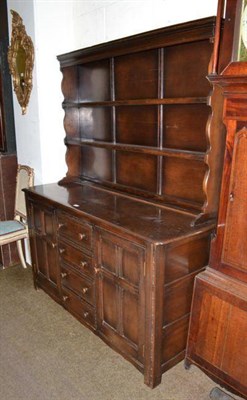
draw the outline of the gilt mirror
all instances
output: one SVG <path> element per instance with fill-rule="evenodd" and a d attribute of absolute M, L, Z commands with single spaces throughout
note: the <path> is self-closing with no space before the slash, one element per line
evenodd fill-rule
<path fill-rule="evenodd" d="M 22 110 L 22 114 L 25 114 L 26 112 L 29 101 L 32 88 L 32 76 L 34 61 L 34 49 L 33 44 L 31 38 L 27 34 L 22 19 L 19 14 L 15 11 L 11 9 L 12 19 L 12 25 L 11 42 L 8 51 L 8 61 L 10 70 L 13 80 L 13 85 L 17 98 Z"/>

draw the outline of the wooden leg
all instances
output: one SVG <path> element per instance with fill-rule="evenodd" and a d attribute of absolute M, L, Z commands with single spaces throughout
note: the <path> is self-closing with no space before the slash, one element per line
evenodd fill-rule
<path fill-rule="evenodd" d="M 17 242 L 17 248 L 18 252 L 22 267 L 24 268 L 28 268 L 27 267 L 24 256 L 22 246 L 22 241 L 20 240 L 18 241 Z"/>
<path fill-rule="evenodd" d="M 234 400 L 234 398 L 228 394 L 224 392 L 219 388 L 215 387 L 217 388 L 212 389 L 212 391 L 210 393 L 210 399 L 213 400 Z"/>

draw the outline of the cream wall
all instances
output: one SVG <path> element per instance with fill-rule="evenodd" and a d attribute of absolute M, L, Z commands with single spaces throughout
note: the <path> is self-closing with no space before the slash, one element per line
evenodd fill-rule
<path fill-rule="evenodd" d="M 33 39 L 35 50 L 35 57 L 34 84 L 27 115 L 21 116 L 20 108 L 14 98 L 14 106 L 18 161 L 32 166 L 35 170 L 36 184 L 53 182 L 58 180 L 66 174 L 63 120 L 63 111 L 61 105 L 63 98 L 61 92 L 61 75 L 56 55 L 84 47 L 173 24 L 195 19 L 216 15 L 217 0 L 116 0 L 112 1 L 96 0 L 8 0 L 8 10 L 13 9 L 20 14 L 26 27 L 26 31 Z M 9 13 L 9 25 L 11 25 L 11 18 Z"/>

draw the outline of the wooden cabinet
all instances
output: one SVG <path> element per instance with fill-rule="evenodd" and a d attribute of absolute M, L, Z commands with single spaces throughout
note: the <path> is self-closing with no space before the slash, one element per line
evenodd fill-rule
<path fill-rule="evenodd" d="M 247 116 L 246 112 L 247 102 L 247 57 L 244 63 L 230 58 L 219 76 L 213 76 L 209 78 L 223 88 L 224 102 L 224 120 L 227 132 L 219 213 L 216 236 L 212 242 L 209 267 L 206 271 L 196 277 L 186 359 L 188 364 L 193 363 L 197 365 L 217 382 L 246 399 L 247 399 L 247 265 L 247 220 L 246 215 L 247 193 Z M 227 6 L 227 16 L 224 30 L 223 43 L 228 48 L 232 46 L 234 22 L 246 7 L 246 2 L 228 1 Z M 221 64 L 226 62 L 225 57 L 221 56 Z M 235 30 L 239 29 L 240 19 Z"/>
<path fill-rule="evenodd" d="M 59 297 L 59 281 L 60 283 L 59 275 L 57 251 L 56 224 L 56 219 L 54 211 L 54 208 L 43 203 L 30 202 L 28 206 L 30 237 L 30 242 L 32 250 L 32 264 L 34 272 L 34 278 L 35 286 L 39 286 L 41 287 L 57 300 Z"/>
<path fill-rule="evenodd" d="M 145 307 L 144 282 L 146 263 L 145 248 L 137 245 L 116 235 L 109 234 L 107 231 L 99 230 L 97 233 L 96 249 L 97 255 L 97 264 L 96 268 L 97 280 L 97 324 L 102 336 L 115 347 L 121 349 L 121 352 L 128 354 L 138 366 L 138 362 L 143 365 L 144 357 Z"/>
<path fill-rule="evenodd" d="M 144 375 L 146 384 L 154 388 L 160 381 L 162 373 L 184 358 L 193 283 L 195 275 L 204 269 L 208 262 L 209 247 L 213 224 L 198 227 L 192 226 L 193 216 L 179 212 L 144 203 L 138 199 L 133 199 L 96 188 L 74 185 L 67 187 L 51 184 L 26 190 L 28 217 L 35 284 L 43 289 L 84 324 L 91 329 L 107 343 L 135 365 Z M 128 218 L 124 218 L 120 224 L 114 223 L 114 216 L 119 215 L 125 206 L 128 211 Z M 83 206 L 74 207 L 74 188 L 79 195 L 78 199 L 84 199 Z M 100 198 L 105 207 L 96 208 L 92 200 Z M 87 197 L 81 196 L 86 189 Z M 173 224 L 176 218 L 177 226 Z M 164 226 L 168 229 L 159 229 Z"/>
<path fill-rule="evenodd" d="M 59 56 L 60 65 L 63 76 L 62 87 L 64 98 L 67 174 L 59 183 L 39 186 L 26 191 L 35 282 L 51 295 L 86 326 L 137 367 L 144 375 L 144 382 L 152 388 L 159 384 L 163 373 L 184 358 L 194 277 L 208 265 L 210 241 L 217 212 L 223 155 L 225 129 L 221 120 L 223 99 L 219 88 L 211 87 L 206 77 L 210 66 L 215 24 L 214 17 L 162 29 Z"/>

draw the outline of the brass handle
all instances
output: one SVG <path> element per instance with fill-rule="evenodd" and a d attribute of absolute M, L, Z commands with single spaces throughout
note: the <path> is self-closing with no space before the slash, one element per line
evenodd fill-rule
<path fill-rule="evenodd" d="M 51 245 L 53 249 L 56 248 L 57 244 L 52 242 Z"/>
<path fill-rule="evenodd" d="M 229 196 L 231 203 L 234 199 L 234 193 L 230 193 L 230 196 Z"/>
<path fill-rule="evenodd" d="M 65 252 L 65 248 L 59 248 L 59 253 L 62 254 Z"/>
<path fill-rule="evenodd" d="M 64 295 L 62 298 L 65 303 L 68 299 L 68 296 Z"/>
<path fill-rule="evenodd" d="M 85 261 L 81 261 L 80 264 L 81 267 L 83 268 L 87 266 L 87 262 Z"/>
<path fill-rule="evenodd" d="M 83 289 L 82 287 L 82 293 L 85 294 L 88 292 L 89 288 L 88 287 L 84 287 Z"/>
<path fill-rule="evenodd" d="M 84 233 L 79 233 L 78 236 L 79 236 L 79 240 L 82 240 L 86 239 L 86 234 Z"/>
<path fill-rule="evenodd" d="M 90 315 L 89 314 L 88 312 L 84 312 L 83 315 L 84 318 L 86 318 Z"/>
<path fill-rule="evenodd" d="M 61 272 L 61 277 L 64 278 L 68 275 L 67 272 Z"/>

